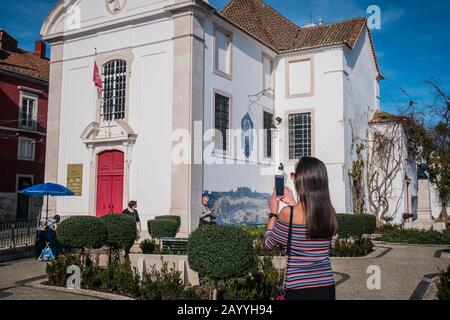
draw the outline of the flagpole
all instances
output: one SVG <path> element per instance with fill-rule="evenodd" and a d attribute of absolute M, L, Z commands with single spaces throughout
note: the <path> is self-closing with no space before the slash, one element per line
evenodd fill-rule
<path fill-rule="evenodd" d="M 94 118 L 96 122 L 97 120 L 97 104 L 98 94 L 97 87 L 95 87 L 94 102 Z M 95 69 L 96 63 L 97 49 L 98 48 L 94 47 L 94 71 Z"/>

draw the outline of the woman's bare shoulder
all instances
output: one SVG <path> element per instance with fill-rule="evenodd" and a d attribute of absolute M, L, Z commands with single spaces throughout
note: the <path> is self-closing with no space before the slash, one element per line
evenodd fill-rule
<path fill-rule="evenodd" d="M 282 221 L 285 222 L 289 223 L 290 219 L 290 213 L 291 207 L 287 206 L 288 207 L 285 207 L 281 210 L 278 218 Z"/>

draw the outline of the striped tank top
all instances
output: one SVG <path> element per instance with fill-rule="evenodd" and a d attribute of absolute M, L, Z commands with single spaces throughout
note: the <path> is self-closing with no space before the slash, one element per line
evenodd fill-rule
<path fill-rule="evenodd" d="M 329 286 L 335 283 L 331 266 L 330 253 L 331 243 L 332 239 L 323 239 L 311 240 L 306 237 L 307 226 L 302 224 L 293 224 L 292 229 L 291 248 L 286 271 L 286 280 L 284 288 L 288 290 L 295 290 Z M 287 247 L 288 234 L 289 230 L 289 224 L 278 219 L 272 230 L 268 230 L 265 235 L 265 244 L 268 249 L 273 249 L 278 246 Z"/>

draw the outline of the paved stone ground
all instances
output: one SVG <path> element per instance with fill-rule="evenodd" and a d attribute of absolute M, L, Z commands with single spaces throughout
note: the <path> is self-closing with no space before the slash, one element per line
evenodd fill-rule
<path fill-rule="evenodd" d="M 29 282 L 40 279 L 45 279 L 45 263 L 37 261 L 34 259 L 28 259 L 17 261 L 4 263 L 0 264 L 0 300 L 4 299 L 9 300 L 93 300 L 97 300 L 94 298 L 81 295 L 62 292 L 58 292 L 51 290 L 33 288 L 25 284 Z"/>
<path fill-rule="evenodd" d="M 437 250 L 446 249 L 445 247 L 408 246 L 388 244 L 380 244 L 379 247 L 383 247 L 391 249 L 382 257 L 366 259 L 333 259 L 333 269 L 338 272 L 346 274 L 350 276 L 350 278 L 337 286 L 337 300 L 409 300 L 423 279 L 425 275 L 427 275 L 439 273 L 438 268 L 442 270 L 447 268 L 450 263 L 450 259 L 440 258 L 435 258 L 434 256 Z M 366 273 L 368 267 L 374 265 L 379 266 L 381 273 L 381 290 L 369 290 L 367 287 L 367 280 L 370 274 Z M 429 295 L 424 298 L 433 299 Z"/>
<path fill-rule="evenodd" d="M 333 259 L 333 270 L 338 273 L 337 300 L 409 300 L 413 295 L 432 300 L 433 296 L 420 289 L 424 284 L 424 276 L 438 273 L 438 268 L 445 269 L 450 263 L 450 259 L 433 257 L 438 249 L 448 249 L 448 247 L 407 246 L 387 244 L 378 245 L 389 249 L 381 252 L 382 256 L 371 258 L 363 258 Z M 69 293 L 29 287 L 25 284 L 34 280 L 45 279 L 45 263 L 38 262 L 33 259 L 24 260 L 0 264 L 0 299 L 11 299 L 28 300 L 39 299 L 48 300 L 52 299 L 63 300 L 73 300 L 96 299 L 90 297 Z M 369 276 L 367 268 L 373 265 L 379 266 L 381 273 L 381 290 L 369 290 L 366 283 Z"/>

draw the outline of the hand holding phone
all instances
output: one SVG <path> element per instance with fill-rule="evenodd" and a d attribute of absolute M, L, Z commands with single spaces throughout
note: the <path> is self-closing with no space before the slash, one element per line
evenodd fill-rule
<path fill-rule="evenodd" d="M 276 175 L 275 178 L 275 193 L 277 197 L 282 197 L 284 196 L 285 184 L 285 177 L 282 175 Z"/>

